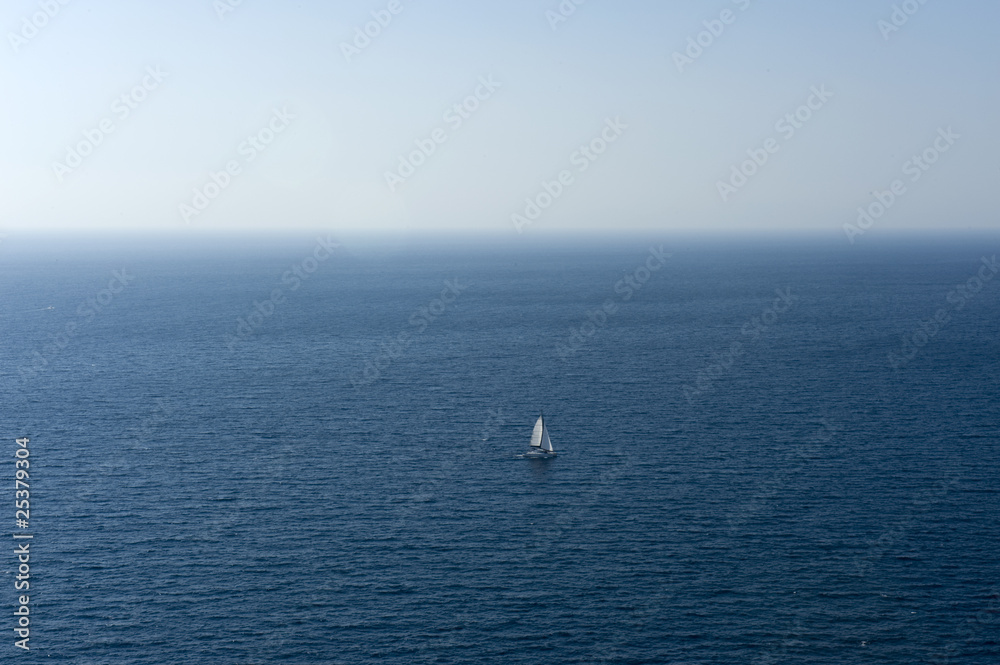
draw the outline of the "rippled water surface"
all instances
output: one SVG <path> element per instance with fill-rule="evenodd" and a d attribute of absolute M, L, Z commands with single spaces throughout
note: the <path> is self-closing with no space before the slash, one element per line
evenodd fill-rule
<path fill-rule="evenodd" d="M 14 437 L 31 436 L 32 508 L 31 652 L 14 649 L 11 612 L 4 612 L 2 652 L 25 663 L 1000 663 L 1000 535 L 999 278 L 970 291 L 1000 243 L 909 243 L 881 249 L 799 244 L 664 244 L 664 259 L 646 243 L 374 251 L 343 248 L 314 264 L 314 239 L 263 247 L 202 248 L 195 252 L 114 246 L 74 253 L 68 245 L 28 251 L 6 244 L 1 257 L 4 477 L 13 476 Z M 541 409 L 559 456 L 551 460 L 519 460 Z M 12 546 L 0 561 L 4 607 L 14 607 Z M 124 266 L 127 285 L 111 298 L 101 292 Z"/>

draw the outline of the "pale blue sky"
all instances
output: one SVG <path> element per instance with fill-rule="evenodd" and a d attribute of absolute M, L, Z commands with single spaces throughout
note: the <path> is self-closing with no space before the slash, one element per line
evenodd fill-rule
<path fill-rule="evenodd" d="M 997 228 L 995 195 L 1000 178 L 998 2 L 929 0 L 886 40 L 877 25 L 894 13 L 891 0 L 752 0 L 699 2 L 587 1 L 553 31 L 546 16 L 560 0 L 453 1 L 399 0 L 403 9 L 362 52 L 348 61 L 339 48 L 389 0 L 342 2 L 246 0 L 220 20 L 211 0 L 140 1 L 10 0 L 0 9 L 3 148 L 0 152 L 0 233 L 52 228 L 207 229 L 314 227 L 351 233 L 380 230 L 515 233 L 511 218 L 565 169 L 574 181 L 524 232 L 798 229 L 836 231 L 898 177 L 908 188 L 870 233 L 904 229 Z M 781 147 L 724 203 L 717 183 L 772 136 Z M 393 192 L 384 175 L 438 127 L 448 139 Z M 671 56 L 728 8 L 736 19 L 681 73 Z M 208 207 L 186 223 L 181 207 L 232 159 L 241 171 Z M 617 116 L 628 127 L 584 173 L 571 163 L 572 154 Z M 60 181 L 53 165 L 106 117 L 116 129 Z M 915 183 L 903 174 L 904 161 L 932 145 L 940 127 L 961 135 Z M 786 141 L 774 123 L 807 101 L 811 87 L 824 85 L 834 95 Z M 297 116 L 252 163 L 239 150 L 243 140 L 268 126 L 274 109 L 285 109 Z M 443 115 L 490 76 L 502 85 L 456 130 Z M 115 99 L 141 83 L 149 66 L 169 74 L 125 119 L 112 110 Z M 60 11 L 15 50 L 10 35 L 50 2 Z"/>

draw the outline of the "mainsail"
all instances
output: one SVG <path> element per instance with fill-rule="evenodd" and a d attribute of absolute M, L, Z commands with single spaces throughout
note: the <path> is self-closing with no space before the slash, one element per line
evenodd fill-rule
<path fill-rule="evenodd" d="M 554 452 L 549 436 L 547 428 L 544 422 L 544 418 L 541 414 L 534 427 L 531 439 L 531 447 L 539 448 L 547 452 Z"/>
<path fill-rule="evenodd" d="M 543 438 L 543 433 L 545 433 L 545 428 L 543 418 L 544 417 L 540 416 L 534 427 L 531 439 L 531 447 L 541 447 Z"/>

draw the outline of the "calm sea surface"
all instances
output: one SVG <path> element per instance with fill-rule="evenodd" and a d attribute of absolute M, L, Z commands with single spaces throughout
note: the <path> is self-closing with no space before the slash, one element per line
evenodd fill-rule
<path fill-rule="evenodd" d="M 0 661 L 15 663 L 525 663 L 1000 663 L 1000 278 L 988 260 L 1000 251 L 1000 241 L 867 243 L 634 242 L 467 247 L 328 248 L 305 236 L 268 245 L 225 246 L 214 240 L 191 250 L 109 244 L 0 244 L 1 502 L 6 543 L 0 549 Z M 14 438 L 30 436 L 31 652 L 15 648 Z M 558 458 L 521 459 L 539 411 L 544 411 Z"/>

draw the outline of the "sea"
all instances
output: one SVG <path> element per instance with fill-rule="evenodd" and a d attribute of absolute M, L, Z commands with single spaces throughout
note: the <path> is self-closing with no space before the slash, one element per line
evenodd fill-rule
<path fill-rule="evenodd" d="M 348 239 L 325 233 L 290 232 L 280 237 L 7 237 L 0 246 L 0 478 L 1 662 L 73 664 L 635 664 L 991 664 L 1000 663 L 1000 236 L 814 237 L 580 237 Z M 533 424 L 543 412 L 557 457 L 525 459 Z M 29 563 L 14 552 L 29 542 Z M 23 497 L 31 515 L 14 515 Z"/>

